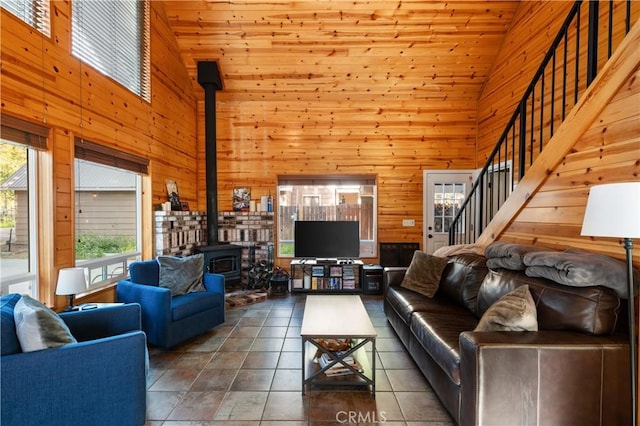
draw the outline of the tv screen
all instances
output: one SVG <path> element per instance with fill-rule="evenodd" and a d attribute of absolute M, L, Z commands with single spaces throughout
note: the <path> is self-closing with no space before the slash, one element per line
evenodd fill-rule
<path fill-rule="evenodd" d="M 359 221 L 296 221 L 294 229 L 294 256 L 298 258 L 358 258 L 360 248 Z"/>

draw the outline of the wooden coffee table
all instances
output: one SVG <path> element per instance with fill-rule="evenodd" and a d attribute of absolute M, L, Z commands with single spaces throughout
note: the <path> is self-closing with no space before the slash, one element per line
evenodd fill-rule
<path fill-rule="evenodd" d="M 312 384 L 338 386 L 343 385 L 352 386 L 356 385 L 369 386 L 372 394 L 375 394 L 375 343 L 377 335 L 359 295 L 308 295 L 306 301 L 301 330 L 302 346 L 302 394 L 305 394 L 306 385 Z M 315 339 L 352 339 L 352 345 L 350 349 L 339 353 L 330 351 L 321 346 Z M 351 374 L 340 376 L 328 377 L 324 374 L 326 370 L 337 364 L 341 364 L 350 368 Z M 322 353 L 328 353 L 332 359 L 324 368 L 313 362 L 314 355 L 318 350 Z M 343 360 L 350 355 L 354 356 L 361 369 L 353 369 Z M 366 344 L 371 346 L 370 357 L 367 353 Z M 307 355 L 307 348 L 314 352 Z"/>

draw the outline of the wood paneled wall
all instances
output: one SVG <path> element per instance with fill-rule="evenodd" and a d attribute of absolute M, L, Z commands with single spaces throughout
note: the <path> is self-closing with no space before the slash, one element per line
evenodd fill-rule
<path fill-rule="evenodd" d="M 422 242 L 422 174 L 424 169 L 466 169 L 475 167 L 475 148 L 478 95 L 519 2 L 508 1 L 484 2 L 469 1 L 441 2 L 375 0 L 366 2 L 339 1 L 226 2 L 166 0 L 165 7 L 189 73 L 195 81 L 197 60 L 217 60 L 225 88 L 217 93 L 218 201 L 221 210 L 230 209 L 233 186 L 250 186 L 253 198 L 275 193 L 278 174 L 376 174 L 378 181 L 378 240 L 385 242 Z M 202 90 L 197 87 L 199 153 L 204 156 L 204 121 Z M 415 219 L 416 227 L 402 227 L 402 219 Z M 200 188 L 199 209 L 205 208 L 205 192 Z M 198 180 L 203 181 L 205 172 L 201 167 Z"/>
<path fill-rule="evenodd" d="M 152 205 L 166 200 L 165 179 L 177 180 L 182 199 L 196 203 L 198 193 L 196 131 L 196 99 L 191 81 L 185 69 L 161 2 L 150 2 L 151 40 L 151 103 L 145 101 L 71 55 L 71 2 L 51 2 L 51 38 L 46 37 L 2 9 L 1 18 L 2 77 L 1 82 L 2 113 L 50 126 L 49 150 L 40 155 L 42 191 L 39 195 L 40 273 L 40 299 L 53 305 L 58 268 L 74 265 L 73 137 L 78 136 L 150 159 L 150 177 L 143 183 L 145 212 L 144 227 L 152 230 Z M 152 235 L 149 231 L 144 237 L 144 255 L 152 257 Z M 56 301 L 64 305 L 64 297 Z"/>
<path fill-rule="evenodd" d="M 374 173 L 378 178 L 378 241 L 422 242 L 422 172 L 426 169 L 468 169 L 482 164 L 482 150 L 493 144 L 534 71 L 571 2 L 492 2 L 490 7 L 480 2 L 331 2 L 331 11 L 321 15 L 314 14 L 312 2 L 273 3 L 258 15 L 241 7 L 251 8 L 256 2 L 237 2 L 232 12 L 228 3 L 192 1 L 151 1 L 151 102 L 147 103 L 70 55 L 70 2 L 52 2 L 52 38 L 44 37 L 2 9 L 2 75 L 1 84 L 2 112 L 52 127 L 49 152 L 41 154 L 42 186 L 40 219 L 42 300 L 52 303 L 58 268 L 73 265 L 73 137 L 78 135 L 150 159 L 150 176 L 144 183 L 145 229 L 151 230 L 152 205 L 165 200 L 165 179 L 176 179 L 181 197 L 202 211 L 206 205 L 204 181 L 204 95 L 195 80 L 195 61 L 225 59 L 229 65 L 222 67 L 225 89 L 217 94 L 219 210 L 230 210 L 233 186 L 250 186 L 254 197 L 275 192 L 278 174 Z M 607 114 L 607 146 L 602 175 L 608 180 L 620 164 L 626 164 L 625 176 L 638 176 L 630 161 L 634 158 L 634 118 Z M 595 130 L 590 143 L 582 140 L 577 153 L 561 172 L 564 186 L 599 161 Z M 538 231 L 544 222 L 521 217 L 503 237 L 523 241 Z M 553 194 L 553 207 L 558 207 L 557 194 L 567 200 L 584 199 L 584 194 L 572 187 Z M 145 232 L 145 258 L 151 257 L 152 233 Z M 256 64 L 269 63 L 275 71 L 261 76 Z M 365 9 L 357 13 L 343 13 L 339 10 L 357 6 Z M 404 218 L 416 220 L 416 227 L 401 227 Z M 577 223 L 577 207 L 566 202 L 573 212 L 571 223 Z M 501 45 L 497 60 L 486 52 Z M 564 232 L 547 235 L 555 245 Z M 269 14 L 279 19 L 257 26 Z M 615 105 L 627 107 L 633 95 Z M 517 11 L 507 39 L 502 40 Z M 303 66 L 323 73 L 299 71 Z M 605 244 L 601 251 L 615 252 Z M 189 34 L 189 24 L 199 36 Z"/>
<path fill-rule="evenodd" d="M 580 232 L 589 189 L 594 184 L 640 181 L 640 85 L 638 69 L 640 62 L 640 53 L 637 49 L 640 26 L 638 20 L 639 8 L 633 6 L 633 21 L 635 25 L 627 39 L 615 41 L 625 48 L 624 53 L 616 54 L 594 82 L 591 93 L 585 97 L 600 105 L 578 104 L 583 113 L 571 118 L 543 151 L 545 166 L 532 168 L 513 193 L 521 204 L 517 206 L 509 200 L 508 213 L 498 218 L 483 235 L 480 241 L 486 243 L 494 239 L 561 249 L 575 247 L 624 259 L 624 251 L 617 239 L 600 239 L 581 237 Z M 509 66 L 518 65 L 520 69 L 530 69 L 531 75 L 536 70 L 524 64 L 513 64 L 513 58 L 518 58 L 517 52 L 523 52 L 523 57 L 541 55 L 534 46 L 547 36 L 541 32 L 537 35 L 523 32 L 517 24 L 508 36 L 493 73 L 480 100 L 481 117 L 478 132 L 479 150 L 486 153 L 490 137 L 495 135 L 509 117 L 500 111 L 515 107 L 524 88 L 524 77 L 509 81 L 509 85 L 500 85 L 499 81 L 507 79 Z M 546 11 L 561 6 L 561 2 L 525 2 L 519 10 L 514 23 L 547 15 Z M 634 265 L 640 266 L 640 247 L 636 241 L 634 253 Z M 564 144 L 569 137 L 575 141 L 561 151 L 555 145 Z M 584 112 L 595 107 L 603 111 L 587 116 Z M 539 182 L 534 186 L 529 183 L 535 180 Z M 494 231 L 503 225 L 505 230 Z M 490 110 L 484 102 L 493 106 Z"/>

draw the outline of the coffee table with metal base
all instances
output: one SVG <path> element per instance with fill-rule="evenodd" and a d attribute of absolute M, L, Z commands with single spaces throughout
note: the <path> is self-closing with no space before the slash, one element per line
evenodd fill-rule
<path fill-rule="evenodd" d="M 370 386 L 371 393 L 375 395 L 375 343 L 377 335 L 359 295 L 308 295 L 306 301 L 301 330 L 302 346 L 302 392 L 304 396 L 307 385 L 352 386 Z M 350 349 L 338 352 L 332 352 L 321 345 L 316 339 L 352 339 L 352 345 Z M 326 377 L 325 371 L 338 364 L 344 365 L 352 371 L 348 374 L 342 376 Z M 313 363 L 314 356 L 317 351 L 329 354 L 331 361 L 324 367 Z M 344 359 L 352 354 L 361 368 L 357 369 L 349 365 Z M 367 345 L 370 345 L 370 357 L 367 352 Z M 307 349 L 312 349 L 312 353 L 308 354 Z"/>

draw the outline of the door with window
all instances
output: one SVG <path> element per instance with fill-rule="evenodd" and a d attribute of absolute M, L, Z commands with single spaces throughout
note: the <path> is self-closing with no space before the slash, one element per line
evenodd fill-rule
<path fill-rule="evenodd" d="M 427 253 L 432 253 L 439 248 L 448 245 L 448 236 L 450 227 L 472 185 L 473 177 L 472 171 L 468 170 L 458 171 L 425 171 L 423 180 L 424 194 L 424 211 L 423 215 L 424 227 L 423 247 Z"/>

